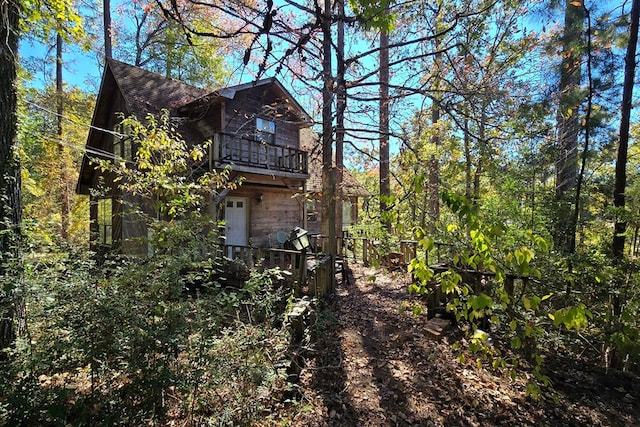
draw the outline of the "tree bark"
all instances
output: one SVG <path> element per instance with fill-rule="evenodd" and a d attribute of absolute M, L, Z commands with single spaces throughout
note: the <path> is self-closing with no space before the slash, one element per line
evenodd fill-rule
<path fill-rule="evenodd" d="M 480 121 L 478 127 L 478 151 L 476 169 L 475 169 L 473 185 L 472 198 L 474 204 L 479 204 L 481 195 L 481 178 L 484 171 L 484 165 L 487 164 L 488 150 L 488 139 L 486 135 L 487 112 L 487 104 L 484 99 L 481 103 Z"/>
<path fill-rule="evenodd" d="M 0 350 L 8 347 L 14 342 L 16 335 L 14 320 L 21 305 L 18 300 L 18 285 L 21 281 L 21 262 L 20 255 L 21 233 L 20 227 L 21 219 L 20 167 L 18 157 L 14 152 L 17 123 L 17 97 L 15 84 L 17 76 L 17 61 L 20 5 L 16 0 L 7 0 L 0 5 L 0 198 L 0 255 L 0 281 L 4 282 L 0 288 Z"/>
<path fill-rule="evenodd" d="M 565 253 L 572 253 L 570 243 L 576 232 L 576 224 L 572 224 L 572 192 L 576 187 L 578 164 L 578 137 L 580 130 L 578 110 L 582 100 L 579 93 L 583 52 L 579 44 L 583 37 L 584 27 L 584 10 L 582 5 L 576 5 L 573 0 L 565 0 L 565 12 L 564 31 L 562 39 L 562 57 L 560 73 L 557 120 L 557 142 L 556 177 L 556 201 L 558 205 L 557 219 L 555 223 L 554 239 L 556 247 Z"/>
<path fill-rule="evenodd" d="M 464 122 L 464 133 L 463 138 L 464 144 L 465 166 L 465 195 L 468 199 L 472 199 L 472 169 L 471 146 L 471 139 L 469 134 L 468 123 L 469 119 L 465 117 Z"/>
<path fill-rule="evenodd" d="M 343 225 L 343 202 L 346 197 L 343 184 L 344 166 L 344 137 L 345 133 L 344 122 L 344 115 L 346 107 L 347 99 L 345 80 L 345 68 L 344 49 L 345 45 L 344 34 L 344 19 L 345 13 L 344 0 L 338 0 L 337 4 L 338 10 L 337 52 L 336 80 L 337 86 L 336 131 L 336 186 L 337 190 L 336 211 L 336 233 L 342 237 Z M 340 243 L 344 246 L 344 240 Z"/>
<path fill-rule="evenodd" d="M 63 141 L 63 125 L 62 120 L 64 112 L 63 61 L 62 55 L 63 49 L 63 42 L 62 35 L 58 33 L 56 39 L 56 92 L 57 114 L 57 125 L 58 149 L 60 173 L 60 205 L 61 221 L 60 230 L 62 241 L 67 242 L 68 238 L 70 209 L 70 192 L 67 174 L 67 167 L 66 156 Z"/>
<path fill-rule="evenodd" d="M 626 170 L 631 108 L 636 64 L 635 60 L 637 43 L 640 11 L 640 0 L 633 0 L 631 8 L 629 38 L 625 60 L 625 69 L 621 110 L 621 116 L 616 164 L 613 202 L 617 212 L 612 245 L 612 258 L 619 261 L 623 259 L 627 221 L 620 213 L 625 208 Z"/>
<path fill-rule="evenodd" d="M 380 34 L 380 50 L 379 54 L 380 62 L 380 90 L 379 113 L 379 121 L 380 139 L 379 143 L 380 157 L 379 179 L 380 193 L 380 216 L 382 226 L 390 232 L 391 230 L 391 222 L 388 215 L 389 206 L 388 204 L 391 196 L 389 175 L 390 171 L 389 129 L 389 40 L 387 30 L 382 30 Z"/>
<path fill-rule="evenodd" d="M 105 57 L 107 59 L 112 59 L 112 44 L 111 23 L 110 0 L 103 0 L 103 9 L 104 35 Z"/>
<path fill-rule="evenodd" d="M 432 104 L 431 119 L 432 124 L 436 129 L 431 141 L 434 147 L 435 152 L 431 157 L 429 161 L 429 191 L 430 195 L 429 202 L 429 212 L 431 220 L 431 224 L 435 224 L 439 220 L 440 214 L 440 184 L 440 174 L 438 154 L 441 142 L 440 133 L 437 128 L 440 120 L 440 103 L 435 97 Z"/>
<path fill-rule="evenodd" d="M 333 142 L 332 109 L 333 87 L 332 67 L 331 0 L 325 0 L 321 18 L 323 34 L 323 57 L 322 61 L 323 71 L 322 142 L 323 171 L 322 176 L 322 212 L 321 225 L 322 233 L 327 236 L 327 246 L 328 254 L 331 258 L 330 291 L 332 292 L 335 285 L 334 262 L 336 254 L 336 245 L 335 226 L 336 208 L 335 175 L 333 165 Z"/>

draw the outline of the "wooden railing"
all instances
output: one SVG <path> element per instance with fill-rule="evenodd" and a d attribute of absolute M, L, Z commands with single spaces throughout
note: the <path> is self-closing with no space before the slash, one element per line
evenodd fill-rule
<path fill-rule="evenodd" d="M 312 240 L 312 247 L 306 252 L 294 250 L 273 248 L 255 248 L 246 246 L 226 245 L 220 248 L 221 254 L 227 258 L 240 260 L 249 267 L 262 269 L 278 267 L 282 270 L 288 272 L 296 285 L 296 292 L 301 291 L 303 286 L 308 285 L 308 294 L 312 296 L 323 297 L 332 292 L 332 286 L 331 273 L 337 271 L 335 267 L 331 268 L 331 258 L 325 252 L 328 240 L 325 236 L 315 235 Z M 382 250 L 380 242 L 374 239 L 344 235 L 336 240 L 337 252 L 336 265 L 342 265 L 349 260 L 360 261 L 367 265 L 385 266 L 391 269 L 404 269 L 413 258 L 425 256 L 428 254 L 417 255 L 418 242 L 411 240 L 403 240 L 392 250 Z M 440 262 L 441 250 L 448 245 L 437 243 L 436 248 L 436 260 Z"/>
<path fill-rule="evenodd" d="M 323 298 L 333 292 L 331 274 L 336 271 L 331 265 L 331 257 L 323 255 L 318 255 L 301 251 L 293 250 L 269 248 L 253 248 L 245 246 L 225 245 L 222 249 L 225 257 L 242 261 L 249 267 L 262 269 L 278 267 L 282 270 L 291 274 L 294 281 L 295 291 L 298 295 L 303 293 L 318 298 Z M 302 292 L 304 286 L 306 291 Z"/>
<path fill-rule="evenodd" d="M 308 153 L 299 149 L 274 145 L 251 139 L 239 137 L 231 134 L 220 133 L 215 135 L 212 148 L 212 158 L 213 166 L 218 166 L 221 164 L 233 164 L 253 167 L 271 170 L 304 174 L 308 174 Z"/>
<path fill-rule="evenodd" d="M 361 261 L 366 265 L 385 265 L 393 267 L 397 267 L 407 264 L 417 256 L 418 242 L 413 240 L 402 240 L 391 249 L 383 250 L 380 242 L 376 239 L 365 237 L 348 235 L 346 233 L 342 236 L 336 236 L 336 253 L 339 258 Z M 328 253 L 328 240 L 327 236 L 319 235 L 312 236 L 312 250 L 316 253 Z M 436 243 L 437 249 L 437 259 L 440 260 L 441 245 L 445 244 Z"/>
<path fill-rule="evenodd" d="M 334 270 L 331 265 L 331 257 L 327 256 L 323 256 L 319 257 L 316 257 L 312 274 L 309 279 L 309 295 L 321 299 L 333 292 L 332 285 L 333 281 L 330 276 Z"/>
<path fill-rule="evenodd" d="M 307 275 L 307 254 L 301 251 L 284 249 L 270 248 L 255 248 L 246 246 L 230 245 L 225 245 L 223 249 L 223 255 L 230 259 L 238 259 L 250 267 L 255 268 L 271 268 L 278 267 L 283 270 L 291 273 L 294 281 L 300 285 L 305 282 Z"/>
<path fill-rule="evenodd" d="M 346 235 L 336 237 L 336 253 L 338 257 L 362 261 L 366 264 L 384 264 L 385 254 L 381 253 L 379 241 L 365 237 L 357 237 Z M 323 235 L 314 235 L 311 240 L 313 252 L 328 254 L 328 237 Z M 411 241 L 402 241 L 400 247 L 400 252 L 403 256 L 403 260 L 409 260 L 415 256 L 417 242 Z"/>

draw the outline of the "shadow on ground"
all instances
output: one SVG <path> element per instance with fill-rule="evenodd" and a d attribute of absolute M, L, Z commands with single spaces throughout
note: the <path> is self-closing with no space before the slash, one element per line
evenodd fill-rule
<path fill-rule="evenodd" d="M 319 338 L 301 376 L 300 389 L 301 411 L 294 416 L 295 426 L 441 426 L 540 425 L 629 426 L 640 425 L 639 385 L 635 380 L 622 383 L 612 381 L 609 389 L 587 370 L 571 367 L 581 375 L 573 375 L 571 369 L 561 369 L 557 389 L 560 403 L 534 399 L 526 395 L 524 379 L 512 380 L 483 369 L 478 369 L 474 361 L 459 362 L 449 342 L 460 338 L 460 334 L 453 331 L 441 340 L 434 339 L 425 330 L 426 316 L 417 316 L 399 309 L 411 299 L 407 293 L 409 276 L 403 273 L 382 271 L 355 264 L 348 271 L 348 281 L 339 284 L 336 294 L 319 316 L 318 330 Z"/>

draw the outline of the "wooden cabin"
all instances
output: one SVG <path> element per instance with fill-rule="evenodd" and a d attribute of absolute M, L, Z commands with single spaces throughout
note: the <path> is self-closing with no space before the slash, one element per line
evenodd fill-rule
<path fill-rule="evenodd" d="M 237 189 L 221 194 L 211 203 L 220 206 L 211 210 L 225 220 L 226 245 L 264 247 L 281 247 L 293 228 L 305 224 L 304 194 L 306 182 L 309 176 L 307 151 L 301 148 L 300 132 L 311 125 L 311 118 L 277 79 L 269 78 L 210 92 L 112 59 L 106 64 L 87 142 L 87 151 L 82 162 L 77 192 L 91 197 L 91 246 L 98 251 L 117 250 L 124 253 L 147 253 L 143 237 L 147 236 L 146 224 L 135 216 L 125 214 L 125 202 L 138 203 L 131 195 L 124 194 L 107 174 L 103 173 L 92 164 L 91 157 L 113 157 L 130 158 L 136 150 L 127 139 L 114 136 L 120 114 L 133 115 L 141 120 L 149 114 L 158 114 L 166 108 L 179 125 L 178 130 L 188 144 L 212 140 L 207 168 L 220 169 L 230 165 L 232 169 L 232 179 L 242 175 L 245 182 Z"/>

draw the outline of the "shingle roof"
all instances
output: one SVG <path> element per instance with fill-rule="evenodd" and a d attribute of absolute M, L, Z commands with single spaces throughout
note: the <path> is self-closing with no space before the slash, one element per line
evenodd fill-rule
<path fill-rule="evenodd" d="M 171 111 L 195 99 L 202 97 L 209 92 L 194 86 L 115 60 L 110 58 L 109 66 L 126 101 L 129 111 L 140 119 L 150 113 L 158 114 L 163 108 Z"/>

